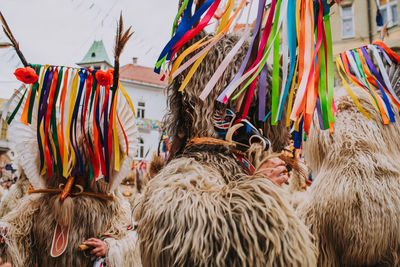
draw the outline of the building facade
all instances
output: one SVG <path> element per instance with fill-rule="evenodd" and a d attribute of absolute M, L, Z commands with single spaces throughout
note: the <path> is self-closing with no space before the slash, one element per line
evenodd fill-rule
<path fill-rule="evenodd" d="M 398 17 L 400 5 L 400 0 L 343 0 L 340 6 L 335 4 L 331 9 L 331 21 L 333 45 L 333 51 L 334 55 L 343 51 L 369 44 L 375 41 L 382 39 L 390 47 L 398 53 L 400 50 L 400 29 Z"/>
<path fill-rule="evenodd" d="M 167 81 L 161 81 L 161 75 L 154 73 L 153 69 L 146 67 L 137 65 L 137 58 L 133 58 L 132 64 L 128 64 L 120 67 L 120 82 L 127 92 L 131 99 L 135 109 L 138 128 L 139 129 L 138 146 L 135 161 L 149 161 L 153 153 L 157 151 L 162 132 L 162 127 L 161 122 L 166 111 L 166 91 Z M 76 64 L 82 67 L 96 69 L 106 70 L 112 67 L 102 41 L 95 41 L 81 62 Z"/>
<path fill-rule="evenodd" d="M 161 75 L 154 73 L 153 69 L 146 67 L 137 65 L 137 60 L 135 57 L 132 64 L 125 65 L 120 68 L 120 80 L 133 102 L 135 108 L 138 127 L 139 128 L 138 149 L 136 157 L 137 160 L 144 160 L 149 161 L 154 151 L 157 151 L 162 133 L 162 127 L 161 122 L 166 112 L 166 101 L 167 103 L 166 91 L 167 81 L 161 81 Z"/>

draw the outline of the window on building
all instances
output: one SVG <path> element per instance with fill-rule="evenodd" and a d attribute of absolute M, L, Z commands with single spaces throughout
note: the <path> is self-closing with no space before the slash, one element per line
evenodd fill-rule
<path fill-rule="evenodd" d="M 0 122 L 2 123 L 1 132 L 0 139 L 5 140 L 7 139 L 7 135 L 8 123 L 5 121 Z"/>
<path fill-rule="evenodd" d="M 345 6 L 341 7 L 341 13 L 342 33 L 342 38 L 344 39 L 348 38 L 352 38 L 355 36 L 354 27 L 353 8 L 353 6 L 351 5 L 349 6 Z"/>
<path fill-rule="evenodd" d="M 138 139 L 138 146 L 137 153 L 136 157 L 139 159 L 143 159 L 144 157 L 144 141 L 140 136 Z"/>
<path fill-rule="evenodd" d="M 398 17 L 397 4 L 397 0 L 379 0 L 379 9 L 382 17 L 382 21 L 385 25 L 388 21 L 388 27 L 391 27 L 398 24 Z"/>
<path fill-rule="evenodd" d="M 140 118 L 144 119 L 145 117 L 145 102 L 138 102 L 137 111 L 137 117 Z"/>
<path fill-rule="evenodd" d="M 91 57 L 96 57 L 96 56 L 95 52 L 92 52 Z"/>

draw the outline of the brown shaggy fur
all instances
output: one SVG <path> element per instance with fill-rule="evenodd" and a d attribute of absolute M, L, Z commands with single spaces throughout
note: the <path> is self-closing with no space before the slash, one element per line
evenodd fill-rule
<path fill-rule="evenodd" d="M 143 266 L 161 266 L 316 266 L 316 250 L 312 242 L 310 233 L 304 225 L 297 217 L 286 200 L 285 193 L 267 179 L 257 174 L 250 177 L 233 156 L 232 148 L 224 145 L 193 143 L 187 144 L 193 137 L 217 137 L 213 124 L 213 116 L 217 111 L 223 115 L 226 106 L 214 101 L 233 78 L 239 67 L 238 62 L 242 62 L 247 47 L 242 48 L 206 100 L 202 101 L 197 97 L 213 73 L 226 55 L 238 40 L 238 36 L 226 36 L 210 51 L 182 94 L 177 90 L 185 75 L 179 75 L 168 88 L 168 100 L 170 110 L 166 117 L 168 133 L 173 139 L 169 156 L 171 161 L 147 184 L 141 201 L 135 211 L 135 218 L 139 223 L 138 232 Z M 286 128 L 282 124 L 278 127 L 280 136 L 266 136 L 281 149 L 289 142 Z M 258 146 L 258 151 L 252 151 L 252 162 L 258 164 L 266 159 Z M 251 121 L 255 112 L 253 104 L 250 114 Z M 272 130 L 264 130 L 264 133 L 272 133 Z M 272 83 L 269 77 L 268 86 Z"/>
<path fill-rule="evenodd" d="M 283 196 L 284 192 L 263 176 L 246 176 L 231 155 L 231 150 L 219 151 L 214 147 L 202 147 L 195 151 L 189 152 L 171 162 L 155 177 L 149 181 L 142 200 L 136 211 L 136 217 L 139 222 L 138 232 L 141 249 L 143 266 L 316 266 L 316 252 L 307 229 L 295 215 Z M 211 153 L 203 151 L 216 151 Z"/>
<path fill-rule="evenodd" d="M 25 196 L 14 210 L 1 219 L 0 226 L 7 226 L 6 243 L 2 248 L 1 257 L 10 262 L 16 267 L 29 266 L 47 267 L 60 266 L 92 266 L 96 258 L 89 256 L 77 250 L 78 246 L 90 237 L 99 238 L 103 235 L 109 235 L 112 243 L 114 239 L 124 239 L 123 244 L 118 244 L 114 246 L 121 250 L 119 255 L 115 252 L 115 248 L 109 247 L 109 251 L 113 252 L 112 258 L 107 253 L 106 262 L 110 266 L 116 267 L 115 263 L 120 263 L 118 259 L 127 264 L 132 264 L 138 256 L 134 251 L 136 240 L 125 239 L 130 233 L 127 228 L 132 222 L 130 205 L 119 192 L 115 190 L 113 201 L 102 200 L 98 198 L 81 195 L 77 196 L 67 197 L 63 202 L 59 200 L 59 194 L 35 194 Z M 65 252 L 57 258 L 50 257 L 50 250 L 56 223 L 62 226 L 69 226 L 69 235 L 68 244 Z M 87 182 L 88 170 L 86 170 L 86 174 L 82 176 L 76 176 L 75 183 L 82 186 L 85 192 L 104 193 L 109 190 L 109 185 L 103 179 L 95 183 L 94 179 Z M 66 179 L 57 175 L 54 175 L 45 181 L 48 189 L 58 189 L 60 185 L 66 183 Z M 77 192 L 76 187 L 72 187 L 72 192 Z M 82 137 L 80 144 L 84 143 Z"/>
<path fill-rule="evenodd" d="M 125 233 L 121 230 L 126 228 L 129 223 L 130 219 L 129 209 L 126 202 L 125 208 L 122 208 L 124 204 L 119 201 L 113 202 L 98 200 L 83 196 L 79 197 L 69 198 L 70 203 L 68 215 L 71 216 L 69 238 L 67 249 L 62 255 L 56 258 L 50 257 L 49 253 L 56 223 L 60 219 L 55 217 L 56 204 L 59 196 L 55 195 L 42 194 L 34 196 L 28 196 L 20 206 L 5 217 L 2 221 L 8 224 L 12 240 L 15 240 L 16 244 L 20 251 L 16 256 L 14 249 L 7 249 L 3 256 L 5 260 L 13 262 L 15 266 L 88 266 L 93 266 L 93 259 L 87 256 L 82 252 L 77 252 L 77 247 L 90 237 L 97 237 L 107 234 L 114 238 L 119 238 L 123 237 Z M 19 258 L 25 260 L 21 265 L 16 260 L 20 252 L 23 256 Z"/>
<path fill-rule="evenodd" d="M 369 95 L 359 88 L 352 88 L 363 106 L 371 116 L 371 121 L 362 115 L 342 87 L 336 91 L 336 104 L 339 112 L 336 116 L 335 131 L 332 135 L 325 131 L 316 132 L 312 129 L 304 148 L 306 159 L 313 172 L 314 180 L 309 197 L 298 210 L 312 232 L 318 240 L 319 253 L 318 266 L 398 266 L 400 262 L 400 162 L 399 154 L 400 150 L 400 117 L 396 114 L 396 123 L 384 125 L 378 112 L 372 104 Z"/>
<path fill-rule="evenodd" d="M 188 70 L 176 77 L 168 88 L 168 102 L 169 110 L 165 118 L 166 127 L 169 135 L 173 139 L 169 156 L 171 160 L 184 149 L 186 142 L 194 137 L 218 137 L 213 124 L 213 117 L 217 109 L 223 115 L 227 106 L 215 100 L 226 87 L 237 72 L 248 48 L 248 44 L 243 45 L 217 83 L 205 101 L 199 100 L 199 95 L 217 68 L 225 57 L 237 42 L 240 38 L 234 35 L 230 35 L 223 38 L 211 49 L 182 93 L 177 91 L 186 76 Z M 256 89 L 252 102 L 251 109 L 248 116 L 253 124 L 258 128 L 262 129 L 266 137 L 271 141 L 274 151 L 279 152 L 289 143 L 289 131 L 284 122 L 279 122 L 278 126 L 271 126 L 270 121 L 270 117 L 265 123 L 261 122 L 256 118 L 258 111 L 255 107 L 258 102 L 258 93 Z M 266 106 L 267 113 L 271 107 L 271 101 L 270 90 L 267 89 Z M 267 87 L 271 88 L 272 80 L 272 69 L 268 66 Z M 203 32 L 194 38 L 193 42 L 205 36 Z M 231 106 L 235 106 L 235 103 L 230 103 Z"/>
<path fill-rule="evenodd" d="M 29 181 L 24 173 L 22 173 L 20 177 L 14 185 L 10 187 L 10 188 L 7 194 L 4 199 L 0 202 L 0 218 L 1 218 L 16 207 L 20 199 L 26 194 L 28 189 L 30 185 Z"/>
<path fill-rule="evenodd" d="M 166 162 L 165 161 L 163 156 L 161 155 L 159 155 L 155 152 L 152 157 L 151 162 L 150 160 L 149 170 L 146 176 L 146 179 L 149 180 L 153 178 L 154 176 L 158 174 L 160 170 L 164 167 Z"/>

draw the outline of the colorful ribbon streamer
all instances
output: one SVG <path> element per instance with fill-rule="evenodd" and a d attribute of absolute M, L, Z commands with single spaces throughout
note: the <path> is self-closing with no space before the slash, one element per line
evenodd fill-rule
<path fill-rule="evenodd" d="M 32 124 L 32 114 L 37 114 L 37 137 L 39 149 L 41 174 L 50 178 L 55 174 L 68 178 L 71 175 L 84 175 L 88 170 L 90 179 L 105 177 L 107 182 L 112 170 L 119 171 L 125 155 L 121 155 L 117 129 L 118 124 L 125 138 L 126 154 L 129 153 L 127 140 L 125 132 L 119 120 L 116 108 L 120 98 L 118 92 L 121 92 L 134 113 L 132 102 L 127 93 L 120 83 L 116 90 L 110 91 L 111 84 L 101 85 L 95 74 L 101 70 L 67 68 L 62 66 L 51 66 L 31 65 L 39 77 L 38 81 L 32 85 L 24 93 L 8 121 L 10 124 L 19 109 L 23 108 L 21 122 L 25 124 Z M 21 106 L 26 96 L 25 106 Z M 110 75 L 107 71 L 102 75 Z M 85 158 L 89 162 L 84 162 Z"/>

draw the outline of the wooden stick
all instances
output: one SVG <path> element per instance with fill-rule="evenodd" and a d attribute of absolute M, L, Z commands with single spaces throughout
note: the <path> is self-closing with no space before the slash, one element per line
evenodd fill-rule
<path fill-rule="evenodd" d="M 6 36 L 7 36 L 15 50 L 23 65 L 27 68 L 28 64 L 24 56 L 20 50 L 19 48 L 19 44 L 16 40 L 9 27 L 4 17 L 0 11 L 0 19 L 3 25 L 2 28 Z"/>
<path fill-rule="evenodd" d="M 91 247 L 83 244 L 82 244 L 78 246 L 78 251 L 85 251 L 89 249 Z"/>

